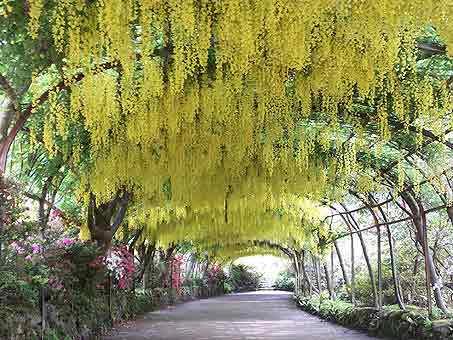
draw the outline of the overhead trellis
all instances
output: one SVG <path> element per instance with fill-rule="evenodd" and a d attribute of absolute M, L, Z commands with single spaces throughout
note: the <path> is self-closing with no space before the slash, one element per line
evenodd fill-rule
<path fill-rule="evenodd" d="M 50 154 L 59 152 L 57 140 L 65 139 L 68 126 L 82 122 L 89 135 L 90 165 L 84 170 L 81 192 L 94 192 L 100 201 L 107 201 L 120 190 L 134 192 L 134 212 L 148 224 L 149 235 L 160 228 L 167 239 L 180 239 L 189 234 L 198 240 L 248 238 L 250 233 L 269 225 L 271 240 L 287 235 L 263 220 L 264 216 L 275 213 L 289 197 L 335 200 L 343 196 L 351 186 L 362 192 L 369 192 L 388 178 L 376 167 L 383 153 L 396 151 L 387 167 L 396 167 L 396 191 L 405 189 L 405 159 L 399 134 L 410 137 L 415 150 L 421 150 L 425 140 L 433 140 L 452 148 L 445 136 L 452 128 L 451 112 L 453 105 L 448 76 L 432 76 L 416 59 L 420 47 L 434 54 L 451 51 L 453 6 L 450 1 L 337 1 L 327 0 L 307 2 L 268 0 L 229 0 L 217 1 L 161 0 L 95 1 L 73 0 L 52 1 L 30 0 L 29 5 L 29 34 L 38 38 L 41 30 L 50 28 L 55 45 L 65 60 L 64 81 L 36 102 L 48 99 L 50 108 L 46 114 L 43 141 Z M 426 30 L 434 28 L 449 48 L 426 46 L 418 41 Z M 300 210 L 298 214 L 283 220 L 288 229 L 300 227 Z M 81 137 L 74 158 L 87 142 Z"/>

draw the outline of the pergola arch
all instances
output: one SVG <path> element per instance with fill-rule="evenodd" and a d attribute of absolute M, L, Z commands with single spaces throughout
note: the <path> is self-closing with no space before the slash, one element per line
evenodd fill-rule
<path fill-rule="evenodd" d="M 92 1 L 79 2 L 80 8 L 74 8 L 69 2 L 64 4 L 77 20 L 69 25 L 53 22 L 52 15 L 58 16 L 57 2 L 48 1 L 49 13 L 39 13 L 29 21 L 32 40 L 49 33 L 39 31 L 40 24 L 55 25 L 49 46 L 62 59 L 55 63 L 50 60 L 38 78 L 52 78 L 50 87 L 43 86 L 35 79 L 33 85 L 43 90 L 30 100 L 28 87 L 24 93 L 0 73 L 0 90 L 8 100 L 7 119 L 1 121 L 0 156 L 0 177 L 6 173 L 7 160 L 17 136 L 33 135 L 30 127 L 36 122 L 39 146 L 48 160 L 62 155 L 63 166 L 72 158 L 78 158 L 70 169 L 80 184 L 90 237 L 106 250 L 128 228 L 128 245 L 131 249 L 159 238 L 166 244 L 191 238 L 208 248 L 217 242 L 226 246 L 266 246 L 279 250 L 292 259 L 297 275 L 297 291 L 306 282 L 310 292 L 321 289 L 312 284 L 304 268 L 304 256 L 310 252 L 318 257 L 321 249 L 333 245 L 338 250 L 337 240 L 342 237 L 361 237 L 365 231 L 377 229 L 380 245 L 385 232 L 391 248 L 391 227 L 407 221 L 415 226 L 418 244 L 424 249 L 428 297 L 433 286 L 437 305 L 445 311 L 439 280 L 427 242 L 427 221 L 431 213 L 441 211 L 453 222 L 451 167 L 453 144 L 451 140 L 451 79 L 419 62 L 437 57 L 450 58 L 447 45 L 433 38 L 430 42 L 420 42 L 413 27 L 438 24 L 440 33 L 447 25 L 444 16 L 433 10 L 426 13 L 417 5 L 381 18 L 390 28 L 378 27 L 372 33 L 367 21 L 380 15 L 372 5 L 363 4 L 363 18 L 327 2 L 305 4 L 315 24 L 300 19 L 306 15 L 283 1 L 270 9 L 258 1 L 251 7 L 242 9 L 252 20 L 239 16 L 235 20 L 249 28 L 241 41 L 231 34 L 228 0 L 220 1 L 214 12 L 211 1 L 186 12 L 211 20 L 209 26 L 202 20 L 192 21 L 169 10 L 170 2 L 136 0 L 136 18 L 130 22 L 128 5 L 118 6 L 124 15 L 111 22 L 110 8 L 103 3 L 95 8 Z M 377 306 L 381 305 L 379 283 L 375 284 L 371 259 L 366 259 Z M 278 27 L 301 44 L 298 49 L 289 49 Z M 339 217 L 348 228 L 348 232 L 331 231 L 331 222 Z M 391 206 L 403 216 L 392 219 L 384 214 L 383 206 Z M 447 164 L 440 164 L 428 153 L 435 145 Z M 353 216 L 365 212 L 372 223 L 363 227 Z M 395 266 L 392 259 L 392 273 L 399 305 L 404 307 L 396 282 Z M 354 284 L 347 274 L 343 262 L 341 267 L 346 285 Z M 291 31 L 292 26 L 305 28 L 306 33 Z M 68 139 L 59 129 L 75 132 Z M 331 212 L 325 214 L 321 206 L 331 206 Z M 445 190 L 440 190 L 434 182 L 438 180 Z M 385 1 L 389 8 L 394 8 L 394 2 Z M 79 44 L 84 38 L 89 49 Z M 332 297 L 332 283 L 326 282 Z M 315 265 L 320 273 L 319 257 Z M 257 6 L 263 11 L 249 11 Z"/>

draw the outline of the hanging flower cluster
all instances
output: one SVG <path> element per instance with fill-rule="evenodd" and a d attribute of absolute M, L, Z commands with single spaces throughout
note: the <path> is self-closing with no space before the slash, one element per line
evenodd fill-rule
<path fill-rule="evenodd" d="M 434 25 L 442 37 L 451 40 L 453 10 L 451 0 L 401 1 L 387 0 L 365 1 L 345 1 L 217 0 L 127 0 L 95 1 L 65 0 L 29 0 L 29 33 L 35 38 L 43 28 L 50 28 L 55 46 L 65 58 L 65 81 L 70 90 L 64 101 L 55 93 L 50 93 L 51 109 L 44 125 L 45 144 L 50 153 L 55 153 L 57 135 L 65 136 L 65 126 L 82 122 L 89 135 L 93 162 L 82 178 L 81 187 L 95 193 L 100 201 L 109 199 L 120 189 L 134 190 L 134 198 L 141 203 L 137 214 L 150 223 L 143 237 L 152 238 L 162 230 L 164 239 L 183 239 L 184 234 L 196 233 L 194 238 L 206 240 L 245 238 L 255 232 L 284 239 L 299 225 L 297 209 L 285 209 L 281 203 L 293 196 L 335 199 L 353 185 L 366 192 L 371 186 L 357 160 L 358 156 L 374 158 L 397 130 L 412 124 L 417 132 L 416 144 L 421 145 L 421 129 L 427 126 L 445 126 L 439 133 L 440 138 L 449 127 L 441 123 L 453 107 L 452 95 L 445 80 L 421 76 L 417 71 L 416 39 L 427 25 Z M 363 132 L 368 124 L 375 126 L 378 142 L 371 149 Z M 397 190 L 405 184 L 402 169 L 399 173 Z M 286 227 L 279 235 L 275 225 Z M 298 242 L 305 237 L 301 231 L 296 237 Z"/>

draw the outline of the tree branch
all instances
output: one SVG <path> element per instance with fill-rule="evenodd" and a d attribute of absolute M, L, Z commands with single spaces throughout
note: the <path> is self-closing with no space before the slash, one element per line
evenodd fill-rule
<path fill-rule="evenodd" d="M 5 93 L 10 100 L 13 106 L 14 112 L 18 113 L 20 109 L 19 104 L 18 96 L 17 96 L 16 92 L 10 83 L 4 76 L 5 75 L 0 74 L 0 87 Z"/>

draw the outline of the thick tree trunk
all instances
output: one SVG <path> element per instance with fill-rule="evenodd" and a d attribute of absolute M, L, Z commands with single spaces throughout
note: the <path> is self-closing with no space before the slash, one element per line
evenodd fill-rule
<path fill-rule="evenodd" d="M 7 161 L 8 154 L 11 147 L 20 130 L 24 127 L 25 123 L 29 116 L 21 116 L 15 123 L 9 132 L 6 137 L 2 138 L 0 141 L 0 174 L 5 173 Z"/>
<path fill-rule="evenodd" d="M 6 147 L 6 143 L 8 135 L 9 128 L 13 119 L 15 114 L 14 105 L 13 101 L 6 96 L 0 104 L 0 172 L 4 172 L 6 165 L 6 157 L 5 153 L 7 153 Z"/>
<path fill-rule="evenodd" d="M 172 282 L 172 280 L 171 275 L 172 277 L 171 269 L 172 271 L 171 264 L 171 260 L 176 249 L 176 244 L 171 244 L 165 251 L 161 251 L 161 260 L 163 260 L 165 267 L 164 272 L 162 278 L 162 287 L 167 288 L 171 288 Z M 204 272 L 203 275 L 204 277 Z"/>
<path fill-rule="evenodd" d="M 437 307 L 442 310 L 446 314 L 448 314 L 448 309 L 443 298 L 441 288 L 442 288 L 442 284 L 436 271 L 435 265 L 428 245 L 426 218 L 425 212 L 421 208 L 422 220 L 421 218 L 422 224 L 422 228 L 424 244 L 424 250 L 430 276 L 432 288 L 434 292 L 434 295 Z"/>
<path fill-rule="evenodd" d="M 0 89 L 4 92 L 5 96 L 0 103 L 0 173 L 4 173 L 6 168 L 7 155 L 10 147 L 15 136 L 12 139 L 9 135 L 10 127 L 15 116 L 19 111 L 19 100 L 15 90 L 11 85 L 11 84 L 4 76 L 0 74 Z M 17 131 L 12 130 L 17 134 Z"/>
<path fill-rule="evenodd" d="M 88 209 L 88 227 L 90 231 L 92 240 L 97 242 L 98 246 L 102 248 L 106 251 L 110 248 L 113 237 L 124 219 L 127 208 L 130 198 L 130 194 L 126 192 L 118 193 L 116 197 L 107 203 L 104 203 L 98 206 L 96 203 L 95 195 L 91 194 Z"/>
<path fill-rule="evenodd" d="M 156 249 L 155 244 L 152 244 L 147 246 L 143 254 L 143 260 L 142 258 L 143 266 L 143 267 L 139 274 L 136 278 L 137 281 L 143 281 L 144 288 L 147 289 L 149 288 L 148 283 L 149 285 L 149 279 L 150 267 L 153 263 L 155 253 Z"/>

